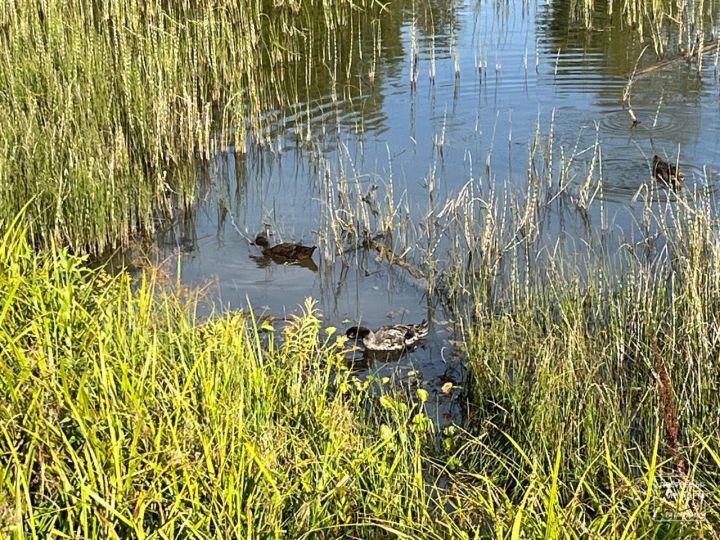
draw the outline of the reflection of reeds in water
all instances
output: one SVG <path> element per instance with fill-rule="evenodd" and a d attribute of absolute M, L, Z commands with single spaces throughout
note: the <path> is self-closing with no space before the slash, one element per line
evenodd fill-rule
<path fill-rule="evenodd" d="M 687 59 L 695 58 L 699 71 L 702 65 L 703 44 L 706 39 L 711 36 L 719 15 L 717 3 L 691 2 L 672 0 L 665 2 L 648 2 L 644 0 L 624 0 L 617 2 L 612 0 L 598 4 L 593 0 L 584 0 L 583 2 L 571 4 L 570 10 L 576 18 L 582 20 L 585 27 L 589 29 L 594 27 L 594 20 L 597 16 L 606 17 L 618 13 L 623 16 L 618 22 L 637 34 L 639 40 L 652 46 L 657 57 L 674 56 L 676 52 L 682 52 Z"/>

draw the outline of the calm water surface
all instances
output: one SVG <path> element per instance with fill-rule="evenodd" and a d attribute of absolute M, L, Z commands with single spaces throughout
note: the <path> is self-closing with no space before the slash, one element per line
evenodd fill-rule
<path fill-rule="evenodd" d="M 701 186 L 714 193 L 720 162 L 720 91 L 715 54 L 705 54 L 702 72 L 682 61 L 635 78 L 629 102 L 641 123 L 633 129 L 622 99 L 629 76 L 644 47 L 635 32 L 622 27 L 619 15 L 595 15 L 591 31 L 572 17 L 567 2 L 434 2 L 432 12 L 397 7 L 392 21 L 385 21 L 374 70 L 367 54 L 352 67 L 352 74 L 343 84 L 309 89 L 309 99 L 273 113 L 274 125 L 263 150 L 252 149 L 244 156 L 230 148 L 198 168 L 201 201 L 192 216 L 158 238 L 163 256 L 181 254 L 183 281 L 191 285 L 211 282 L 221 302 L 230 308 L 247 307 L 277 315 L 296 312 L 307 296 L 315 298 L 327 324 L 343 328 L 358 321 L 370 327 L 401 321 L 414 322 L 428 317 L 434 323 L 432 336 L 422 348 L 397 363 L 375 365 L 382 372 L 421 374 L 422 384 L 437 396 L 442 414 L 452 414 L 452 400 L 438 389 L 447 380 L 461 381 L 462 371 L 456 360 L 442 308 L 408 272 L 378 260 L 374 252 L 357 252 L 333 261 L 322 246 L 314 256 L 315 268 L 275 264 L 263 259 L 249 240 L 269 222 L 277 240 L 322 244 L 327 185 L 341 177 L 365 191 L 377 184 L 380 200 L 392 181 L 394 204 L 418 223 L 428 210 L 428 179 L 433 178 L 436 202 L 455 192 L 471 178 L 513 190 L 527 185 L 528 147 L 538 130 L 546 142 L 551 132 L 556 150 L 562 147 L 566 155 L 577 154 L 570 169 L 578 184 L 585 178 L 596 138 L 602 149 L 602 205 L 607 217 L 605 228 L 627 234 L 643 204 L 633 198 L 650 177 L 648 163 L 654 153 L 680 160 L 690 190 Z M 657 60 L 650 47 L 639 62 L 642 67 Z M 410 85 L 414 51 L 417 56 L 417 83 Z M 314 70 L 328 70 L 322 62 L 314 62 Z"/>

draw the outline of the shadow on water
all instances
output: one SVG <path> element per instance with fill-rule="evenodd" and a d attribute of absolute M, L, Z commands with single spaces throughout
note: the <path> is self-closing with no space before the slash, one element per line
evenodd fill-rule
<path fill-rule="evenodd" d="M 198 203 L 170 227 L 157 235 L 158 260 L 173 255 L 181 258 L 182 281 L 191 285 L 213 279 L 219 301 L 230 308 L 244 308 L 248 302 L 259 312 L 281 315 L 294 312 L 308 296 L 315 297 L 327 325 L 341 328 L 360 323 L 373 328 L 387 323 L 433 320 L 433 330 L 420 348 L 391 361 L 365 358 L 355 364 L 361 374 L 393 377 L 405 385 L 411 380 L 436 396 L 436 416 L 457 415 L 457 389 L 464 386 L 460 352 L 453 344 L 452 314 L 438 297 L 429 260 L 442 261 L 458 249 L 470 265 L 473 249 L 434 230 L 446 198 L 458 194 L 470 180 L 477 197 L 523 207 L 529 173 L 560 186 L 563 194 L 538 230 L 517 234 L 541 234 L 554 249 L 560 241 L 569 261 L 574 261 L 574 245 L 612 251 L 637 233 L 646 199 L 660 203 L 676 200 L 676 195 L 652 183 L 649 163 L 655 153 L 680 164 L 686 175 L 687 192 L 702 190 L 709 197 L 715 192 L 720 161 L 720 117 L 717 113 L 719 86 L 711 60 L 700 71 L 683 61 L 636 78 L 625 101 L 628 79 L 645 46 L 636 27 L 627 27 L 619 10 L 609 16 L 601 1 L 592 14 L 591 29 L 569 2 L 396 2 L 379 18 L 364 18 L 337 51 L 328 51 L 321 38 L 301 54 L 297 64 L 276 76 L 277 89 L 291 105 L 267 112 L 269 126 L 249 142 L 245 153 L 228 145 L 208 160 L 197 160 Z M 249 242 L 266 222 L 281 240 L 320 246 L 313 259 L 299 264 L 278 264 Z M 369 223 L 371 232 L 392 233 L 393 250 L 428 273 L 425 280 L 415 279 L 403 268 L 353 242 L 348 230 L 362 230 Z M 649 65 L 656 59 L 654 49 L 645 52 L 639 65 Z M 309 87 L 305 69 L 309 58 L 315 72 Z M 632 126 L 627 106 L 638 116 L 639 124 Z M 372 192 L 377 207 L 361 199 Z M 584 204 L 591 196 L 603 205 Z M 709 16 L 717 23 L 715 2 Z M 450 380 L 455 391 L 443 392 Z M 475 222 L 486 218 L 479 210 Z M 671 40 L 665 49 L 678 48 Z"/>

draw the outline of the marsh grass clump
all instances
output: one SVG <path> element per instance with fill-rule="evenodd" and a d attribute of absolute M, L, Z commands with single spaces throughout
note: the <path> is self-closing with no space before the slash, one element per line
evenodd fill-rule
<path fill-rule="evenodd" d="M 155 219 L 171 218 L 173 207 L 191 205 L 195 186 L 194 163 L 229 145 L 243 153 L 249 132 L 262 144 L 273 121 L 271 112 L 309 99 L 312 88 L 346 84 L 357 47 L 343 48 L 336 43 L 340 28 L 369 25 L 379 7 L 372 0 L 357 2 L 265 2 L 261 0 L 181 2 L 75 2 L 41 4 L 24 0 L 0 7 L 0 45 L 5 54 L 0 59 L 0 148 L 0 206 L 3 219 L 12 219 L 30 198 L 34 198 L 27 212 L 32 239 L 44 247 L 54 241 L 78 252 L 100 252 L 108 246 L 126 245 L 131 237 L 153 229 Z M 326 70 L 311 69 L 317 52 L 334 58 L 331 64 L 348 67 L 332 79 Z M 302 59 L 307 67 L 303 77 L 295 72 Z"/>
<path fill-rule="evenodd" d="M 649 177 L 630 212 L 632 224 L 614 234 L 603 196 L 603 153 L 598 139 L 586 149 L 554 147 L 552 126 L 547 137 L 539 129 L 528 151 L 527 184 L 512 188 L 495 181 L 489 165 L 443 201 L 434 191 L 432 174 L 427 176 L 428 210 L 418 227 L 394 216 L 388 203 L 373 212 L 373 202 L 382 198 L 360 186 L 357 173 L 348 187 L 343 176 L 336 193 L 328 188 L 328 213 L 336 217 L 338 252 L 354 239 L 358 250 L 368 246 L 357 239 L 368 231 L 383 231 L 381 215 L 404 232 L 393 237 L 408 263 L 425 272 L 423 281 L 457 324 L 469 373 L 467 417 L 460 435 L 439 434 L 439 447 L 429 454 L 445 468 L 439 495 L 458 530 L 503 536 L 519 530 L 527 537 L 556 533 L 613 537 L 667 534 L 669 538 L 706 534 L 717 529 L 720 517 L 710 502 L 719 500 L 717 487 L 720 409 L 717 397 L 720 287 L 720 252 L 716 238 L 717 212 L 710 190 L 689 187 L 680 193 L 661 187 Z"/>
<path fill-rule="evenodd" d="M 671 537 L 699 535 L 716 529 L 720 516 L 707 502 L 718 498 L 717 483 L 720 413 L 717 397 L 720 253 L 716 238 L 717 212 L 703 193 L 686 193 L 670 202 L 647 198 L 640 237 L 618 239 L 615 249 L 590 227 L 579 248 L 538 234 L 551 213 L 575 214 L 579 221 L 597 219 L 591 199 L 586 206 L 564 206 L 574 200 L 569 189 L 535 182 L 530 175 L 523 204 L 498 204 L 491 191 L 482 193 L 472 180 L 443 208 L 445 234 L 453 238 L 446 267 L 440 273 L 450 307 L 467 330 L 467 361 L 471 382 L 471 415 L 466 426 L 472 433 L 454 455 L 461 492 L 471 484 L 469 499 L 459 499 L 510 528 L 513 518 L 499 512 L 499 506 L 523 523 L 521 529 L 530 537 L 557 529 L 556 518 L 576 531 L 617 537 L 632 531 L 663 530 Z M 628 512 L 637 514 L 629 523 L 617 525 Z M 526 514 L 518 517 L 518 503 Z"/>

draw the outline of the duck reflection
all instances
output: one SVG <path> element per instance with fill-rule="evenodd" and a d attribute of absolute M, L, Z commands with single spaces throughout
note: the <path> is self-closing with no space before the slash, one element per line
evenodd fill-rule
<path fill-rule="evenodd" d="M 290 261 L 284 258 L 269 256 L 271 255 L 250 255 L 250 257 L 256 264 L 258 268 L 266 268 L 272 264 L 298 266 L 305 268 L 314 272 L 318 272 L 319 269 L 315 262 L 310 258 L 303 259 L 294 261 Z"/>

